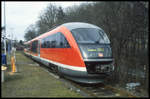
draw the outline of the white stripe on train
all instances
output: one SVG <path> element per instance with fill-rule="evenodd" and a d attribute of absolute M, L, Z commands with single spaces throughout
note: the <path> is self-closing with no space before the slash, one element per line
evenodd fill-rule
<path fill-rule="evenodd" d="M 30 56 L 34 57 L 35 59 L 40 59 L 41 61 L 46 61 L 47 63 L 51 63 L 61 67 L 68 69 L 75 70 L 75 71 L 84 71 L 84 72 L 87 72 L 86 67 L 72 66 L 72 65 L 66 65 L 66 64 L 58 63 L 58 62 L 55 62 L 51 60 L 45 59 L 43 58 L 38 56 L 33 56 L 33 55 Z M 30 55 L 29 53 L 28 55 Z M 26 53 L 27 54 L 27 53 Z"/>

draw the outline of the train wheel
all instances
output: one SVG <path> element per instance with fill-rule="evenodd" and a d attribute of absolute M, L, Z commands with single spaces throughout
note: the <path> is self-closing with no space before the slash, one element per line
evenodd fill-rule
<path fill-rule="evenodd" d="M 63 76 L 61 72 L 59 71 L 60 69 L 58 68 L 61 68 L 57 66 L 57 73 L 59 77 L 59 78 L 63 78 Z"/>

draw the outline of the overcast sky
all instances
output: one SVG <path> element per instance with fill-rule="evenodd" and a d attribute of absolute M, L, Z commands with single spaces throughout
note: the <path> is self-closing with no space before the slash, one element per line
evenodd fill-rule
<path fill-rule="evenodd" d="M 74 1 L 66 2 L 68 1 L 60 2 L 32 2 L 34 1 L 30 2 L 21 2 L 17 1 L 19 2 L 13 2 L 15 1 L 12 2 L 8 1 L 10 2 L 5 2 L 5 7 L 6 23 L 6 34 L 8 35 L 6 35 L 9 39 L 12 35 L 13 32 L 13 39 L 22 40 L 24 40 L 25 29 L 31 24 L 35 24 L 35 23 L 38 19 L 39 14 L 46 8 L 49 3 L 55 3 L 56 5 L 60 5 L 64 8 L 66 8 L 66 7 L 82 3 L 83 2 L 72 2 Z M 4 0 L 1 4 L 2 11 L 1 12 L 1 27 L 4 26 Z"/>

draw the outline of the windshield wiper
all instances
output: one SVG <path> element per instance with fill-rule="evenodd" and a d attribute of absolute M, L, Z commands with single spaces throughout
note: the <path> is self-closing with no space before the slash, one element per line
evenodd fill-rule
<path fill-rule="evenodd" d="M 93 41 L 78 41 L 78 43 L 96 43 Z"/>

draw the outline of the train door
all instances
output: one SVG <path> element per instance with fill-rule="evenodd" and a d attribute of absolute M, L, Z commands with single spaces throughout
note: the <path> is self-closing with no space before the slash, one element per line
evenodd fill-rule
<path fill-rule="evenodd" d="M 37 52 L 39 58 L 40 56 L 40 40 L 38 40 L 38 47 Z"/>

